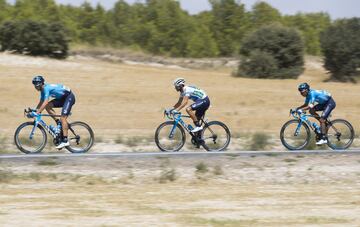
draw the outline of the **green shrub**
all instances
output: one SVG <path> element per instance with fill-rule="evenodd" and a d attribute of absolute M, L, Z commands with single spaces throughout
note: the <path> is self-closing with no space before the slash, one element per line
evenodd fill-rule
<path fill-rule="evenodd" d="M 45 56 L 62 59 L 68 57 L 68 40 L 66 37 L 64 27 L 58 23 L 52 23 L 38 22 L 30 20 L 24 20 L 20 21 L 7 21 L 0 26 L 0 39 L 1 51 L 12 51 L 17 53 L 35 56 Z"/>
<path fill-rule="evenodd" d="M 356 78 L 358 78 L 360 74 L 359 67 L 360 69 L 360 18 L 354 18 L 350 19 L 345 19 L 337 21 L 326 30 L 321 36 L 321 43 L 322 49 L 325 59 L 325 67 L 331 74 L 331 80 L 339 81 L 344 82 L 350 81 L 351 82 L 356 82 Z"/>
<path fill-rule="evenodd" d="M 242 75 L 250 77 L 261 78 L 268 78 L 275 74 L 276 73 L 278 69 L 277 67 L 277 63 L 275 59 L 272 55 L 265 52 L 263 52 L 259 50 L 255 50 L 250 53 L 249 57 L 245 58 L 243 58 L 243 60 L 239 67 L 239 75 Z"/>
<path fill-rule="evenodd" d="M 240 50 L 241 60 L 237 74 L 237 76 L 257 78 L 270 78 L 279 79 L 296 78 L 304 71 L 304 44 L 300 34 L 297 30 L 285 27 L 278 24 L 274 24 L 262 27 L 244 38 L 242 46 Z"/>
<path fill-rule="evenodd" d="M 256 132 L 258 133 L 253 134 L 249 147 L 250 150 L 256 151 L 261 150 L 265 150 L 270 144 L 270 140 L 269 142 L 270 136 L 265 133 L 260 132 Z"/>
<path fill-rule="evenodd" d="M 203 174 L 208 172 L 209 171 L 208 166 L 203 162 L 201 162 L 197 164 L 196 167 L 196 173 L 198 173 Z"/>

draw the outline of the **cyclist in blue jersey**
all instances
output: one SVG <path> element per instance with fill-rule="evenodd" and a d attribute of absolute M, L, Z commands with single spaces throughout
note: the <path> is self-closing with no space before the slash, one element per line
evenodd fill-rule
<path fill-rule="evenodd" d="M 306 97 L 305 102 L 302 106 L 298 107 L 297 110 L 305 111 L 309 110 L 312 115 L 320 122 L 321 127 L 321 131 L 320 140 L 316 144 L 318 145 L 327 144 L 326 131 L 326 121 L 332 111 L 336 106 L 336 104 L 330 93 L 326 91 L 322 90 L 316 90 L 310 89 L 310 87 L 307 83 L 303 83 L 299 85 L 298 89 L 302 96 Z M 318 111 L 323 111 L 320 117 L 316 112 Z"/>
<path fill-rule="evenodd" d="M 204 91 L 194 86 L 185 86 L 185 79 L 181 78 L 174 79 L 173 85 L 175 86 L 176 91 L 180 92 L 180 96 L 178 102 L 174 105 L 172 109 L 166 110 L 170 113 L 174 111 L 178 112 L 187 105 L 189 100 L 192 100 L 194 103 L 186 108 L 186 111 L 190 116 L 196 126 L 191 132 L 195 133 L 203 129 L 200 124 L 200 120 L 204 115 L 210 105 L 210 101 L 208 97 Z"/>
<path fill-rule="evenodd" d="M 52 117 L 57 123 L 61 122 L 63 134 L 62 142 L 55 148 L 60 149 L 70 145 L 68 139 L 68 126 L 67 119 L 71 111 L 72 107 L 75 103 L 75 97 L 70 89 L 60 84 L 46 84 L 44 78 L 41 76 L 37 76 L 33 78 L 32 82 L 36 90 L 41 92 L 40 100 L 36 108 L 37 115 L 39 114 L 45 109 L 51 116 L 56 114 L 53 108 L 62 108 L 60 120 L 53 116 Z M 54 98 L 51 100 L 50 102 L 50 98 Z"/>

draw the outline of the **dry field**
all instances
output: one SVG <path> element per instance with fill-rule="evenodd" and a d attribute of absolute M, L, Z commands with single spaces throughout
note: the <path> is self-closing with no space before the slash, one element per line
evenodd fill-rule
<path fill-rule="evenodd" d="M 0 226 L 185 226 L 340 226 L 360 226 L 360 156 L 354 155 L 335 153 L 318 155 L 286 155 L 262 154 L 247 156 L 240 156 L 229 154 L 223 156 L 181 157 L 76 158 L 3 160 L 0 164 Z"/>
<path fill-rule="evenodd" d="M 230 76 L 232 69 L 204 70 L 196 70 L 148 66 L 144 65 L 114 64 L 87 58 L 74 58 L 64 61 L 51 60 L 44 58 L 35 58 L 11 55 L 1 53 L 0 58 L 0 125 L 1 139 L 10 141 L 14 131 L 19 124 L 26 120 L 23 116 L 23 108 L 28 107 L 33 107 L 38 103 L 39 95 L 30 82 L 34 75 L 44 75 L 48 83 L 62 83 L 72 88 L 76 96 L 76 102 L 71 120 L 82 120 L 89 123 L 93 128 L 99 141 L 109 146 L 104 149 L 120 150 L 124 147 L 110 146 L 112 141 L 128 137 L 140 136 L 151 142 L 156 127 L 164 120 L 162 113 L 163 109 L 172 105 L 176 102 L 178 95 L 172 87 L 173 79 L 180 76 L 185 78 L 191 84 L 197 85 L 205 90 L 211 98 L 212 106 L 208 112 L 208 118 L 222 121 L 228 125 L 234 135 L 245 136 L 254 132 L 264 132 L 272 134 L 274 138 L 278 138 L 278 133 L 283 123 L 289 119 L 288 110 L 303 103 L 303 99 L 297 91 L 297 85 L 301 82 L 308 81 L 314 88 L 327 89 L 332 93 L 337 103 L 337 107 L 334 112 L 334 116 L 348 119 L 356 129 L 360 128 L 358 115 L 360 111 L 360 84 L 326 83 L 322 82 L 327 76 L 318 59 L 308 59 L 305 73 L 297 80 L 268 80 L 235 78 Z M 275 141 L 274 149 L 282 148 L 279 142 Z M 237 149 L 236 142 L 230 145 L 230 149 Z M 155 145 L 151 144 L 148 149 L 153 149 Z M 99 146 L 96 150 L 103 150 Z"/>
<path fill-rule="evenodd" d="M 0 226 L 305 226 L 360 226 L 360 155 L 334 152 L 332 154 L 309 155 L 283 154 L 256 154 L 248 156 L 241 156 L 231 153 L 220 156 L 177 157 L 97 158 L 74 157 L 53 159 L 41 159 L 31 158 L 12 160 L 0 159 Z M 229 125 L 235 137 L 240 137 L 240 141 L 233 140 L 229 150 L 238 149 L 238 144 L 254 132 L 265 132 L 277 137 L 279 129 L 288 118 L 288 109 L 304 102 L 297 91 L 297 85 L 306 80 L 315 87 L 331 91 L 338 105 L 334 115 L 351 121 L 356 129 L 360 127 L 358 117 L 360 102 L 359 85 L 321 82 L 327 77 L 317 59 L 309 59 L 306 71 L 298 80 L 254 80 L 230 77 L 230 69 L 208 70 L 191 70 L 141 65 L 113 64 L 90 59 L 71 59 L 63 61 L 0 54 L 0 152 L 19 153 L 9 145 L 15 128 L 24 121 L 22 112 L 25 107 L 35 106 L 38 100 L 38 94 L 31 85 L 33 75 L 43 74 L 50 83 L 63 83 L 71 87 L 76 95 L 77 99 L 71 119 L 85 121 L 92 125 L 98 139 L 93 151 L 122 151 L 145 150 L 154 151 L 152 136 L 157 125 L 162 121 L 162 110 L 176 102 L 177 95 L 170 83 L 177 76 L 185 77 L 191 84 L 198 85 L 207 91 L 213 102 L 208 117 L 222 121 Z M 279 142 L 275 140 L 272 149 L 281 149 Z"/>

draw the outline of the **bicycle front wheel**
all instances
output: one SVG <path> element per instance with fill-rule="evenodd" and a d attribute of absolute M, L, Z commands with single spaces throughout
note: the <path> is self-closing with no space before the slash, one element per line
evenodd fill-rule
<path fill-rule="evenodd" d="M 39 125 L 35 128 L 34 122 L 25 122 L 18 127 L 15 132 L 14 139 L 15 144 L 20 151 L 27 154 L 32 154 L 39 153 L 43 150 L 46 145 L 47 139 L 47 135 L 43 127 Z"/>
<path fill-rule="evenodd" d="M 169 121 L 162 123 L 157 129 L 155 133 L 155 142 L 158 147 L 161 151 L 167 152 L 171 152 L 178 151 L 184 146 L 186 138 L 184 129 L 178 124 L 176 124 L 176 126 L 174 121 Z"/>
<path fill-rule="evenodd" d="M 348 121 L 341 119 L 338 119 L 331 121 L 329 125 L 327 127 L 328 145 L 331 149 L 336 150 L 344 150 L 351 146 L 355 136 L 354 130 L 352 126 Z"/>
<path fill-rule="evenodd" d="M 94 142 L 94 134 L 90 126 L 83 122 L 77 122 L 69 123 L 68 138 L 70 145 L 66 147 L 66 149 L 73 153 L 84 153 L 86 152 L 93 146 Z"/>
<path fill-rule="evenodd" d="M 230 131 L 227 126 L 223 123 L 218 121 L 214 121 L 207 123 L 201 133 L 202 145 L 207 151 L 221 151 L 225 150 L 228 146 L 230 142 L 231 136 Z"/>
<path fill-rule="evenodd" d="M 295 119 L 289 121 L 285 123 L 281 129 L 280 134 L 280 138 L 282 143 L 287 149 L 292 150 L 299 150 L 303 149 L 309 144 L 310 140 L 310 136 L 311 136 L 309 127 L 304 123 L 300 123 L 300 121 Z"/>

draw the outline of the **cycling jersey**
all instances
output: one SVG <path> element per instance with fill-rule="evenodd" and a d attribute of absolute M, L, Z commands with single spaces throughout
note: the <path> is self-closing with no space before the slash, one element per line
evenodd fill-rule
<path fill-rule="evenodd" d="M 310 90 L 305 100 L 305 104 L 314 106 L 315 102 L 319 104 L 324 104 L 328 102 L 331 97 L 331 94 L 326 91 L 322 90 L 316 90 L 310 89 Z"/>
<path fill-rule="evenodd" d="M 68 95 L 71 91 L 69 88 L 64 86 L 60 84 L 45 84 L 40 96 L 41 101 L 43 101 L 47 100 L 51 97 L 55 98 L 56 99 L 60 99 Z"/>
<path fill-rule="evenodd" d="M 179 95 L 182 97 L 188 97 L 195 102 L 200 99 L 203 99 L 207 97 L 206 93 L 202 90 L 194 86 L 186 86 L 183 88 L 183 92 Z"/>

